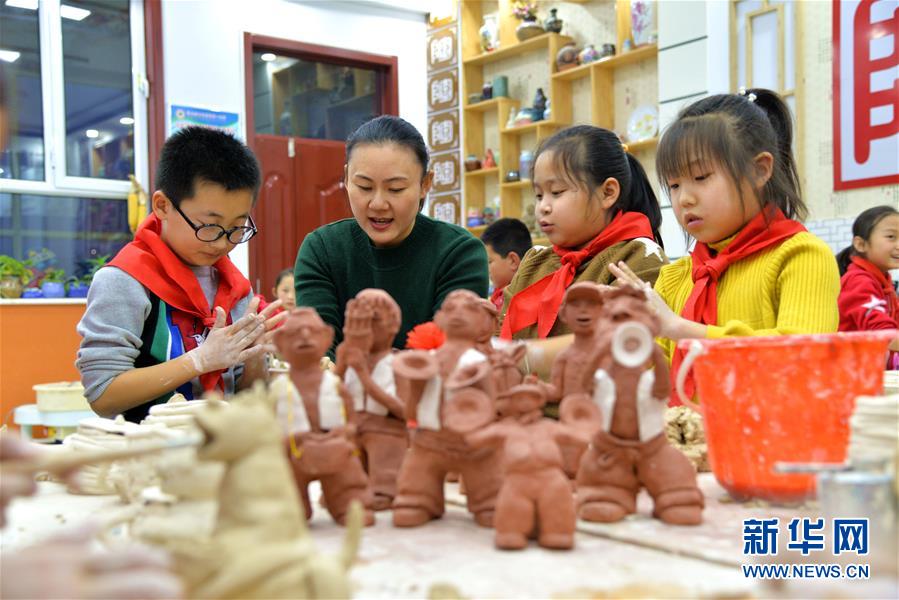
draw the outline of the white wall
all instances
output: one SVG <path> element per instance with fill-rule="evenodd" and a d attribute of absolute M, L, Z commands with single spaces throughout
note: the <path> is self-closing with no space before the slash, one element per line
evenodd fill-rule
<path fill-rule="evenodd" d="M 335 0 L 296 2 L 281 0 L 168 0 L 162 3 L 163 37 L 166 110 L 173 103 L 239 113 L 245 125 L 245 101 L 243 36 L 245 32 L 398 57 L 399 81 L 399 113 L 422 132 L 426 131 L 426 24 L 424 14 L 372 4 Z M 241 271 L 248 275 L 248 248 L 241 244 L 230 256 Z"/>

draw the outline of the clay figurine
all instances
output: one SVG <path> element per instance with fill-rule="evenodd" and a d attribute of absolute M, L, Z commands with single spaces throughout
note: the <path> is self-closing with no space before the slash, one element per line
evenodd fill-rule
<path fill-rule="evenodd" d="M 590 447 L 582 457 L 577 475 L 577 500 L 579 517 L 588 521 L 616 522 L 635 511 L 638 489 L 645 487 L 654 500 L 653 516 L 668 524 L 693 525 L 701 523 L 704 498 L 697 485 L 695 469 L 687 458 L 669 444 L 664 431 L 664 416 L 670 389 L 669 374 L 665 357 L 654 339 L 659 333 L 659 320 L 651 310 L 643 291 L 630 285 L 603 291 L 603 319 L 606 323 L 596 336 L 596 350 L 592 359 L 595 366 L 593 396 L 602 416 L 602 427 L 592 438 Z"/>
<path fill-rule="evenodd" d="M 403 406 L 397 396 L 392 364 L 392 343 L 401 325 L 401 308 L 387 292 L 377 289 L 364 289 L 347 303 L 344 330 L 344 340 L 337 348 L 335 373 L 343 378 L 346 389 L 352 398 L 357 432 L 357 444 L 362 452 L 374 496 L 373 510 L 389 509 L 396 494 L 396 480 L 408 445 Z"/>
<path fill-rule="evenodd" d="M 399 353 L 393 359 L 399 397 L 404 401 L 407 421 L 410 428 L 410 447 L 403 462 L 398 482 L 398 494 L 394 502 L 393 523 L 399 527 L 414 527 L 440 517 L 444 512 L 444 480 L 449 471 L 459 472 L 465 480 L 468 508 L 478 524 L 487 527 L 492 525 L 495 502 L 500 483 L 500 456 L 491 449 L 475 449 L 465 442 L 462 432 L 467 433 L 494 420 L 493 382 L 487 357 L 474 348 L 487 332 L 492 331 L 494 322 L 477 295 L 468 290 L 455 290 L 447 295 L 433 320 L 446 336 L 446 340 L 438 349 L 431 351 L 412 350 Z"/>
<path fill-rule="evenodd" d="M 365 508 L 365 525 L 373 525 L 374 517 L 371 511 L 373 500 L 369 482 L 358 456 L 358 451 L 353 441 L 356 435 L 352 400 L 337 375 L 330 371 L 321 369 L 320 360 L 333 342 L 333 330 L 323 322 L 314 308 L 294 308 L 274 334 L 274 342 L 280 355 L 291 365 L 289 377 L 281 376 L 272 381 L 272 392 L 278 398 L 277 415 L 287 435 L 286 444 L 295 479 L 307 519 L 311 518 L 312 510 L 308 494 L 308 483 L 320 479 L 325 506 L 336 522 L 343 525 L 351 500 L 359 500 Z"/>
<path fill-rule="evenodd" d="M 593 384 L 590 360 L 593 353 L 596 334 L 602 313 L 602 298 L 599 286 L 592 282 L 578 282 L 570 286 L 566 291 L 557 317 L 572 330 L 574 337 L 572 344 L 559 353 L 553 363 L 551 374 L 551 383 L 545 387 L 551 401 L 562 401 L 558 408 L 560 420 L 593 434 L 600 429 L 600 412 L 591 399 Z M 583 448 L 564 444 L 562 448 L 565 472 L 570 478 L 575 479 Z"/>
<path fill-rule="evenodd" d="M 573 547 L 576 517 L 574 500 L 568 479 L 562 468 L 562 455 L 558 444 L 563 442 L 585 448 L 589 441 L 589 435 L 542 416 L 542 410 L 546 397 L 542 387 L 535 382 L 520 384 L 498 396 L 497 405 L 502 420 L 465 436 L 468 443 L 475 447 L 502 446 L 504 475 L 502 486 L 497 501 L 494 523 L 496 547 L 503 549 L 521 549 L 526 547 L 528 538 L 536 536 L 540 546 L 556 549 L 569 549 Z"/>

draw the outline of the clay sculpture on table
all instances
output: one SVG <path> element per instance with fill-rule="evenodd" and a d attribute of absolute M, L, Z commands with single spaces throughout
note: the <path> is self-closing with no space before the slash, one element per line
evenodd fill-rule
<path fill-rule="evenodd" d="M 272 392 L 277 399 L 277 414 L 286 435 L 286 446 L 298 490 L 308 519 L 312 513 L 308 490 L 309 483 L 316 480 L 321 482 L 325 507 L 337 523 L 344 524 L 350 501 L 359 500 L 365 508 L 365 525 L 373 525 L 374 517 L 371 509 L 373 499 L 368 479 L 358 456 L 358 450 L 354 444 L 355 430 L 352 400 L 337 375 L 320 367 L 320 360 L 333 341 L 333 330 L 323 322 L 316 311 L 310 308 L 296 308 L 291 310 L 281 327 L 275 331 L 274 341 L 279 353 L 291 366 L 289 377 L 282 375 L 271 382 Z"/>
<path fill-rule="evenodd" d="M 591 359 L 591 369 L 594 382 L 593 397 L 602 414 L 602 427 L 592 438 L 590 447 L 582 457 L 577 475 L 577 493 L 578 515 L 587 521 L 614 522 L 635 511 L 637 494 L 641 486 L 645 487 L 654 500 L 653 516 L 669 524 L 693 525 L 701 522 L 704 499 L 697 485 L 695 469 L 687 458 L 669 444 L 664 431 L 664 416 L 670 389 L 667 362 L 654 338 L 659 332 L 659 322 L 648 303 L 644 291 L 631 286 L 603 290 L 603 324 L 596 338 L 596 348 Z"/>
<path fill-rule="evenodd" d="M 193 583 L 187 591 L 186 597 L 208 598 L 349 598 L 351 593 L 347 571 L 357 552 L 361 530 L 362 510 L 355 502 L 347 515 L 347 539 L 339 557 L 319 555 L 313 547 L 291 478 L 289 465 L 283 450 L 283 437 L 273 410 L 277 398 L 268 393 L 260 383 L 250 391 L 243 392 L 226 405 L 213 404 L 197 415 L 197 424 L 207 440 L 197 451 L 200 460 L 222 461 L 226 466 L 219 494 L 219 507 L 211 540 L 203 549 L 193 548 L 194 564 L 201 568 L 191 569 L 190 561 L 181 562 L 177 554 L 173 562 L 187 572 Z"/>
<path fill-rule="evenodd" d="M 561 421 L 572 425 L 592 435 L 600 429 L 600 416 L 598 408 L 592 401 L 593 383 L 590 362 L 602 313 L 602 303 L 601 288 L 593 282 L 579 282 L 572 285 L 566 290 L 559 313 L 559 319 L 571 329 L 574 336 L 572 344 L 559 353 L 552 366 L 551 383 L 545 387 L 551 400 L 560 401 L 559 416 Z M 584 447 L 562 444 L 564 470 L 571 479 L 575 478 Z"/>
<path fill-rule="evenodd" d="M 397 303 L 384 290 L 364 289 L 347 303 L 344 331 L 344 340 L 337 348 L 335 373 L 342 378 L 347 391 L 352 397 L 357 435 L 357 440 L 374 494 L 373 510 L 389 509 L 396 494 L 396 482 L 408 443 L 402 403 L 397 397 L 392 362 L 392 344 L 401 324 L 401 312 Z"/>
<path fill-rule="evenodd" d="M 544 390 L 537 382 L 520 384 L 498 396 L 497 405 L 502 420 L 467 435 L 465 440 L 474 447 L 502 447 L 504 475 L 496 506 L 494 522 L 496 547 L 503 549 L 520 549 L 525 547 L 529 537 L 536 537 L 541 546 L 556 549 L 569 549 L 573 547 L 576 517 L 574 500 L 568 479 L 562 468 L 562 456 L 559 446 L 562 442 L 583 448 L 590 442 L 587 434 L 543 416 L 542 408 L 546 401 Z"/>
<path fill-rule="evenodd" d="M 442 516 L 444 509 L 444 479 L 449 471 L 459 472 L 465 480 L 468 508 L 479 525 L 491 527 L 496 496 L 500 482 L 500 456 L 493 449 L 473 449 L 458 431 L 468 427 L 453 428 L 449 425 L 455 420 L 467 420 L 474 413 L 476 422 L 483 426 L 495 419 L 493 382 L 487 357 L 474 347 L 493 326 L 493 319 L 483 308 L 478 295 L 466 290 L 455 290 L 447 295 L 434 320 L 446 336 L 446 341 L 434 351 L 411 350 L 399 353 L 393 359 L 399 397 L 404 401 L 406 417 L 410 426 L 410 447 L 403 462 L 398 482 L 398 494 L 394 501 L 393 523 L 399 527 L 413 527 Z"/>

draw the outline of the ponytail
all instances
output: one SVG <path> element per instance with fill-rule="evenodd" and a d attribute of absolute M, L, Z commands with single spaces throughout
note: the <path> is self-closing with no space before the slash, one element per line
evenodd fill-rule
<path fill-rule="evenodd" d="M 793 131 L 792 118 L 789 108 L 779 95 L 770 90 L 762 88 L 753 88 L 745 93 L 755 95 L 754 103 L 764 111 L 774 131 L 778 150 L 774 155 L 774 172 L 765 186 L 766 196 L 775 198 L 779 195 L 786 200 L 785 216 L 803 221 L 807 216 L 807 207 L 801 199 L 801 186 L 792 148 L 793 142 Z"/>
<path fill-rule="evenodd" d="M 630 191 L 626 206 L 621 207 L 621 212 L 637 212 L 646 215 L 650 222 L 655 240 L 664 250 L 664 246 L 660 231 L 662 218 L 660 206 L 651 184 L 645 171 L 640 162 L 631 153 L 626 153 L 627 160 L 631 175 Z"/>
<path fill-rule="evenodd" d="M 837 265 L 838 263 L 839 272 L 841 277 L 845 274 L 851 262 L 851 258 L 857 254 L 852 244 L 850 244 L 836 255 Z"/>

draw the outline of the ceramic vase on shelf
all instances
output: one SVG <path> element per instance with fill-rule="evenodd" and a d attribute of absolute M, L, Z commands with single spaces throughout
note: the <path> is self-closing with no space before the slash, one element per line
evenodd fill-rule
<path fill-rule="evenodd" d="M 489 52 L 495 50 L 499 45 L 499 31 L 497 23 L 497 18 L 496 14 L 489 14 L 484 16 L 484 22 L 482 26 L 479 30 L 480 42 L 481 47 L 484 52 Z"/>
<path fill-rule="evenodd" d="M 550 11 L 550 16 L 544 20 L 544 28 L 546 32 L 560 33 L 562 29 L 563 20 L 558 17 L 556 8 L 552 8 Z"/>
<path fill-rule="evenodd" d="M 0 280 L 0 298 L 13 299 L 21 297 L 23 292 L 23 285 L 21 279 L 17 277 L 6 277 L 1 279 Z"/>
<path fill-rule="evenodd" d="M 576 67 L 578 63 L 578 51 L 576 47 L 572 42 L 562 47 L 558 52 L 556 56 L 556 65 L 558 71 L 563 71 L 570 68 Z"/>
<path fill-rule="evenodd" d="M 631 0 L 631 19 L 632 35 L 635 46 L 641 46 L 649 43 L 651 33 L 653 29 L 653 4 L 652 0 Z"/>
<path fill-rule="evenodd" d="M 545 33 L 544 29 L 538 22 L 535 16 L 525 17 L 516 29 L 516 36 L 520 43 L 527 40 L 542 34 Z"/>
<path fill-rule="evenodd" d="M 580 51 L 578 58 L 580 64 L 588 64 L 594 62 L 599 59 L 600 55 L 599 53 L 592 44 L 588 44 L 585 48 Z"/>

